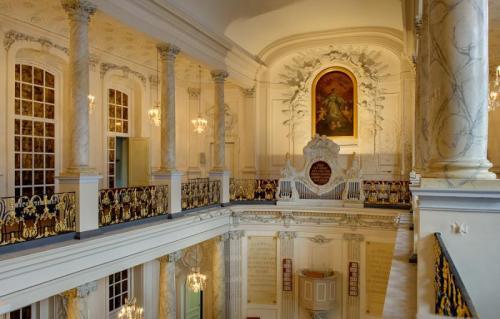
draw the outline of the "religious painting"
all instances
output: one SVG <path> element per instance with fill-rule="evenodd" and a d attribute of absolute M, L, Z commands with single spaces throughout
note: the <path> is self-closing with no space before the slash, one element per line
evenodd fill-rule
<path fill-rule="evenodd" d="M 332 139 L 353 138 L 357 138 L 357 91 L 356 80 L 354 76 L 349 70 L 339 67 L 333 67 L 324 70 L 317 75 L 313 83 L 312 98 L 312 134 L 324 135 Z"/>

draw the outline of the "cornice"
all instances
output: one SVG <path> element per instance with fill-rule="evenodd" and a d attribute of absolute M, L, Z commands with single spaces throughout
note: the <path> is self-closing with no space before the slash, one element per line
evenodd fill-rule
<path fill-rule="evenodd" d="M 368 44 L 379 45 L 388 49 L 398 56 L 403 49 L 403 32 L 394 28 L 376 27 L 355 27 L 351 28 L 346 28 L 324 31 L 305 33 L 286 37 L 273 42 L 260 51 L 257 56 L 267 67 L 282 56 L 293 51 L 325 45 L 331 45 L 334 40 L 336 45 L 345 44 L 360 44 L 364 43 Z"/>
<path fill-rule="evenodd" d="M 68 54 L 69 50 L 66 47 L 56 44 L 49 40 L 43 37 L 37 37 L 13 30 L 5 32 L 3 42 L 4 48 L 8 51 L 13 44 L 17 41 L 33 42 L 38 43 L 44 48 L 49 49 L 54 48 Z"/>

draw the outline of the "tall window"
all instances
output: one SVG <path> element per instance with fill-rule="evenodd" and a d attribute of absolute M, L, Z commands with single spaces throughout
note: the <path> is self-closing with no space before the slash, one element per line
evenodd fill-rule
<path fill-rule="evenodd" d="M 128 136 L 129 130 L 129 110 L 128 95 L 116 89 L 108 89 L 108 129 L 111 134 L 108 137 L 107 149 L 108 153 L 107 161 L 108 167 L 108 188 L 115 188 L 116 176 L 116 136 Z"/>
<path fill-rule="evenodd" d="M 129 270 L 125 270 L 113 274 L 108 277 L 108 305 L 109 313 L 119 309 L 123 305 L 125 304 L 125 299 L 127 299 L 129 294 Z"/>
<path fill-rule="evenodd" d="M 32 317 L 32 312 L 31 305 L 11 312 L 6 316 L 6 319 L 31 319 Z"/>
<path fill-rule="evenodd" d="M 15 112 L 14 145 L 15 167 L 15 196 L 39 194 L 54 194 L 55 184 L 55 80 L 54 75 L 40 68 L 23 64 L 15 64 Z"/>

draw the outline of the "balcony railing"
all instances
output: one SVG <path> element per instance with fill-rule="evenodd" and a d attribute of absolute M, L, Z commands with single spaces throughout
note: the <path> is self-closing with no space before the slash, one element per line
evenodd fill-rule
<path fill-rule="evenodd" d="M 435 314 L 443 316 L 447 316 L 463 318 L 479 318 L 457 270 L 445 246 L 440 233 L 435 233 L 434 251 L 435 253 L 435 283 Z"/>
<path fill-rule="evenodd" d="M 406 208 L 411 205 L 411 194 L 409 188 L 409 181 L 364 181 L 365 203 L 369 206 L 392 206 Z"/>
<path fill-rule="evenodd" d="M 276 201 L 276 192 L 278 183 L 278 179 L 230 179 L 230 201 Z"/>
<path fill-rule="evenodd" d="M 220 204 L 221 181 L 215 180 L 210 180 L 207 178 L 198 178 L 194 179 L 190 179 L 186 182 L 181 184 L 181 206 L 182 210 L 186 210 Z"/>
<path fill-rule="evenodd" d="M 168 213 L 168 185 L 158 185 L 156 186 L 133 187 L 125 188 L 104 189 L 99 191 L 99 226 L 103 226 L 122 223 L 135 220 L 147 218 L 160 215 L 164 215 Z"/>
<path fill-rule="evenodd" d="M 35 195 L 31 197 L 23 196 L 18 198 L 10 197 L 0 198 L 0 246 L 44 238 L 75 231 L 75 220 L 76 216 L 75 207 L 76 202 L 74 193 L 58 193 L 50 195 Z"/>

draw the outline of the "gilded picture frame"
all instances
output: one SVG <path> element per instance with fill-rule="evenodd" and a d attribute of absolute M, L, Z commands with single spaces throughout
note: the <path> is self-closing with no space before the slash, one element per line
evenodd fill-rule
<path fill-rule="evenodd" d="M 356 78 L 352 72 L 346 68 L 338 66 L 334 66 L 325 69 L 318 73 L 314 79 L 312 85 L 312 136 L 318 135 L 324 135 L 337 142 L 352 142 L 356 140 L 358 136 L 358 111 L 357 88 L 357 82 Z"/>

